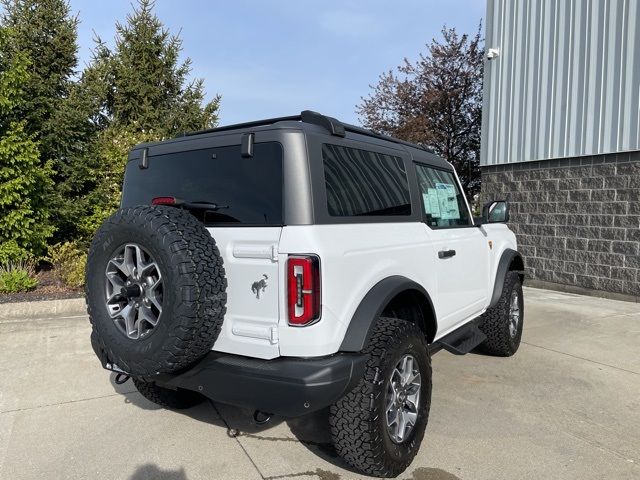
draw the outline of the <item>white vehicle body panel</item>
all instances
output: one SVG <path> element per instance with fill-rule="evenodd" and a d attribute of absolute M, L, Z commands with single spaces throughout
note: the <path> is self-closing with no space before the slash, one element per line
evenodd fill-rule
<path fill-rule="evenodd" d="M 422 223 L 408 223 L 348 224 L 284 227 L 279 248 L 282 267 L 288 254 L 315 253 L 321 257 L 322 299 L 322 316 L 319 322 L 309 327 L 288 327 L 286 320 L 286 298 L 281 298 L 280 354 L 284 356 L 317 356 L 333 354 L 338 351 L 353 315 L 362 300 L 372 287 L 385 278 L 396 275 L 403 276 L 423 286 L 430 295 L 438 321 L 437 339 L 481 314 L 485 311 L 491 298 L 499 255 L 507 248 L 516 249 L 515 237 L 504 224 L 459 229 L 431 230 Z M 439 259 L 437 252 L 445 244 L 458 248 L 461 253 L 457 264 L 447 263 L 457 258 Z M 281 266 L 281 281 L 284 281 L 284 270 Z"/>
<path fill-rule="evenodd" d="M 437 259 L 433 266 L 433 270 L 426 274 L 437 276 L 436 307 L 439 330 L 447 332 L 454 329 L 471 317 L 477 316 L 486 306 L 489 279 L 488 266 L 489 248 L 487 240 L 480 229 L 474 227 L 464 228 L 454 228 L 433 230 L 423 224 L 426 235 L 436 252 L 455 250 L 455 255 L 449 258 Z"/>
<path fill-rule="evenodd" d="M 407 223 L 346 224 L 275 227 L 231 227 L 209 229 L 216 240 L 224 261 L 228 285 L 227 311 L 221 332 L 212 350 L 267 359 L 283 356 L 310 357 L 330 355 L 338 351 L 354 313 L 371 288 L 387 277 L 399 275 L 420 284 L 430 295 L 438 322 L 436 340 L 485 312 L 492 296 L 498 262 L 505 249 L 516 249 L 515 236 L 504 224 L 493 224 L 476 227 L 433 230 L 419 222 Z M 289 326 L 287 319 L 286 290 L 286 263 L 288 255 L 313 254 L 320 256 L 322 300 L 321 320 L 307 327 Z M 455 249 L 457 254 L 453 258 L 439 259 L 437 251 Z M 267 287 L 258 294 L 251 287 L 263 279 L 265 274 Z"/>
<path fill-rule="evenodd" d="M 227 309 L 221 332 L 212 350 L 223 352 L 269 359 L 279 356 L 278 340 L 279 308 L 279 298 L 284 296 L 279 289 L 279 269 L 277 247 L 282 227 L 222 227 L 208 229 L 216 241 L 223 259 L 227 283 Z"/>
<path fill-rule="evenodd" d="M 321 356 L 337 352 L 353 315 L 363 298 L 374 285 L 389 276 L 402 275 L 423 285 L 427 291 L 436 289 L 436 277 L 427 273 L 433 269 L 435 252 L 424 235 L 421 223 L 379 223 L 375 224 L 352 224 L 301 226 L 284 227 L 279 249 L 283 261 L 288 254 L 314 253 L 321 257 L 322 305 L 321 320 L 311 327 L 291 327 L 287 325 L 286 314 L 281 316 L 280 331 L 280 353 L 284 356 Z"/>

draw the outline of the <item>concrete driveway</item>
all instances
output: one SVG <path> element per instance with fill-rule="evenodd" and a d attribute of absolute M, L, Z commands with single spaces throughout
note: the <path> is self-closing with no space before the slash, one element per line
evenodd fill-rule
<path fill-rule="evenodd" d="M 415 461 L 401 478 L 409 480 L 502 479 L 640 479 L 640 305 L 526 288 L 526 317 L 523 344 L 515 358 L 502 359 L 473 354 L 458 358 L 443 351 L 434 356 L 434 394 L 426 437 Z M 265 427 L 255 427 L 249 420 L 251 412 L 208 403 L 184 412 L 161 410 L 141 397 L 129 382 L 120 387 L 114 386 L 112 375 L 101 369 L 89 345 L 89 326 L 85 316 L 0 321 L 0 478 L 9 480 L 28 479 L 152 479 L 175 480 L 218 479 L 263 479 L 330 480 L 364 478 L 351 471 L 332 451 L 324 412 L 284 423 L 277 419 Z"/>

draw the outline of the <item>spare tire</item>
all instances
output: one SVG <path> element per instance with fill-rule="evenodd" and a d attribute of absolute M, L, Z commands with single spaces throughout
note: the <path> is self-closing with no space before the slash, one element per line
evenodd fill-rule
<path fill-rule="evenodd" d="M 92 330 L 92 345 L 103 365 L 109 363 L 134 376 L 146 376 L 177 371 L 189 366 L 210 351 L 220 332 L 226 308 L 226 281 L 222 258 L 214 240 L 202 223 L 187 211 L 167 206 L 137 206 L 119 210 L 106 220 L 99 229 L 90 248 L 86 271 L 86 298 Z"/>

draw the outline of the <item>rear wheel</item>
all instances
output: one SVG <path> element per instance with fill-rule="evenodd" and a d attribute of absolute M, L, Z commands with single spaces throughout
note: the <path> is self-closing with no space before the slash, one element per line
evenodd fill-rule
<path fill-rule="evenodd" d="M 431 369 L 430 358 L 423 334 L 417 326 L 404 320 L 383 317 L 378 320 L 371 339 L 364 351 L 369 357 L 364 375 L 355 389 L 334 404 L 329 411 L 333 442 L 337 451 L 345 461 L 367 474 L 382 477 L 395 477 L 404 471 L 414 458 L 420 446 L 427 424 L 431 398 Z"/>
<path fill-rule="evenodd" d="M 522 286 L 519 274 L 515 272 L 508 272 L 505 280 L 501 297 L 496 305 L 483 314 L 479 328 L 488 337 L 481 346 L 481 350 L 491 355 L 508 357 L 514 355 L 519 347 L 522 335 L 524 318 L 524 307 Z"/>
<path fill-rule="evenodd" d="M 174 409 L 186 409 L 200 404 L 205 398 L 197 392 L 187 390 L 179 389 L 174 390 L 161 387 L 152 382 L 147 382 L 140 379 L 132 378 L 133 382 L 140 394 L 150 401 L 165 408 Z"/>

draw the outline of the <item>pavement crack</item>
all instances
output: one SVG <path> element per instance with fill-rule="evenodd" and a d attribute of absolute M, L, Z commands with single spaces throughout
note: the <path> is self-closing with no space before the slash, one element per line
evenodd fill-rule
<path fill-rule="evenodd" d="M 0 325 L 8 324 L 29 323 L 42 321 L 61 320 L 73 319 L 84 318 L 89 318 L 85 313 L 80 315 L 64 316 L 59 316 L 39 317 L 31 318 L 27 317 L 0 319 Z"/>
<path fill-rule="evenodd" d="M 611 368 L 628 373 L 636 375 L 640 375 L 640 372 L 630 370 L 609 364 L 590 359 L 583 357 L 560 351 L 546 347 L 522 341 L 521 343 L 548 351 L 567 356 L 592 363 Z"/>
<path fill-rule="evenodd" d="M 94 400 L 130 394 L 133 393 L 137 393 L 137 390 L 133 390 L 126 392 L 118 392 L 111 394 L 93 397 L 72 400 L 54 403 L 35 406 L 0 411 L 0 414 L 20 412 L 23 411 L 36 410 L 42 408 L 76 403 Z"/>
<path fill-rule="evenodd" d="M 259 435 L 237 431 L 239 432 L 233 436 L 238 437 L 243 437 L 255 439 L 263 441 L 278 442 L 289 442 L 300 443 L 306 446 L 312 446 L 327 450 L 334 450 L 333 444 L 326 442 L 320 442 L 295 438 L 287 437 L 271 437 Z"/>
<path fill-rule="evenodd" d="M 561 432 L 568 436 L 575 439 L 585 442 L 585 443 L 606 453 L 613 455 L 626 462 L 631 463 L 637 466 L 640 461 L 640 459 L 636 457 L 630 458 L 630 456 L 615 449 L 609 447 L 605 445 L 599 441 L 578 433 L 574 433 L 567 431 Z"/>
<path fill-rule="evenodd" d="M 266 479 L 260 470 L 257 465 L 237 437 L 237 435 L 228 435 L 233 438 L 242 450 L 260 477 L 264 480 Z M 216 406 L 214 402 L 210 400 L 209 402 L 220 418 L 226 427 L 228 432 L 232 430 L 228 423 Z"/>

